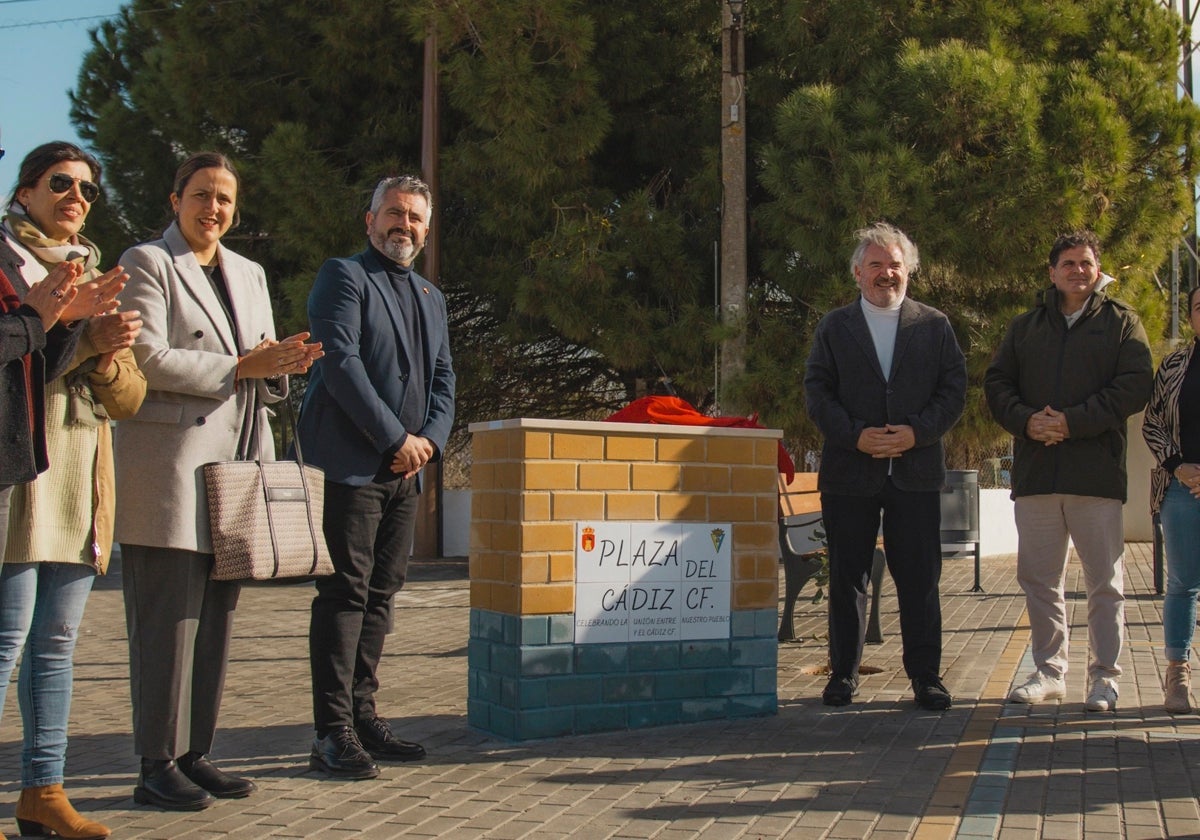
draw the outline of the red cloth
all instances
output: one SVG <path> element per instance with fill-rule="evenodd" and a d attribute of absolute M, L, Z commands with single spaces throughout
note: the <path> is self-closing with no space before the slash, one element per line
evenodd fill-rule
<path fill-rule="evenodd" d="M 647 396 L 636 400 L 604 420 L 609 422 L 652 423 L 664 424 L 729 427 L 734 428 L 766 428 L 757 422 L 757 413 L 747 417 L 728 416 L 712 417 L 703 414 L 684 400 L 673 396 Z M 785 475 L 789 482 L 795 477 L 794 461 L 779 442 L 777 460 L 779 472 Z"/>

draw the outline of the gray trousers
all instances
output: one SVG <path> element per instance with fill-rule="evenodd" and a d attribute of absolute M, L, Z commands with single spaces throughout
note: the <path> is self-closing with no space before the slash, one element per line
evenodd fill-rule
<path fill-rule="evenodd" d="M 209 580 L 213 556 L 184 550 L 121 544 L 122 579 L 130 653 L 130 674 L 135 754 L 147 759 L 172 760 L 190 751 L 207 754 L 212 747 L 227 668 L 233 617 L 241 587 L 236 583 Z"/>

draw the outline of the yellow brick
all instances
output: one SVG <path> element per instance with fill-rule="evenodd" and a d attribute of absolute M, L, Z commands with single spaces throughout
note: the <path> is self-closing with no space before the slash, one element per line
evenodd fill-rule
<path fill-rule="evenodd" d="M 757 569 L 757 562 L 755 556 L 741 555 L 734 557 L 732 565 L 733 579 L 739 581 L 754 580 L 758 578 Z"/>
<path fill-rule="evenodd" d="M 755 439 L 746 438 L 711 437 L 708 441 L 707 450 L 707 458 L 710 463 L 720 463 L 734 465 L 750 465 L 755 463 Z"/>
<path fill-rule="evenodd" d="M 520 525 L 520 545 L 522 551 L 573 551 L 575 531 L 574 523 L 564 522 L 550 522 L 548 523 L 524 523 Z"/>
<path fill-rule="evenodd" d="M 777 494 L 772 494 L 768 495 L 759 495 L 756 502 L 757 520 L 761 522 L 771 520 L 777 520 L 779 512 L 779 502 Z"/>
<path fill-rule="evenodd" d="M 527 492 L 520 494 L 521 504 L 521 510 L 518 517 L 526 522 L 535 521 L 546 521 L 550 519 L 550 504 L 551 494 L 547 492 Z"/>
<path fill-rule="evenodd" d="M 730 469 L 731 488 L 733 492 L 750 493 L 777 494 L 777 479 L 778 473 L 774 468 L 758 466 L 735 466 Z"/>
<path fill-rule="evenodd" d="M 473 552 L 477 551 L 485 551 L 491 549 L 492 537 L 492 523 L 477 520 L 471 523 L 469 530 L 468 543 L 469 550 Z"/>
<path fill-rule="evenodd" d="M 522 558 L 520 554 L 514 553 L 508 553 L 503 556 L 503 568 L 501 579 L 504 583 L 511 584 L 520 584 L 522 579 Z"/>
<path fill-rule="evenodd" d="M 607 497 L 607 518 L 611 520 L 653 520 L 656 516 L 656 495 L 651 493 L 630 493 L 611 493 Z"/>
<path fill-rule="evenodd" d="M 549 581 L 554 582 L 573 582 L 575 577 L 574 553 L 557 553 L 551 552 L 549 556 Z"/>
<path fill-rule="evenodd" d="M 604 458 L 604 437 L 598 434 L 591 435 L 561 432 L 557 432 L 553 434 L 552 447 L 552 457 L 558 460 L 600 460 Z"/>
<path fill-rule="evenodd" d="M 475 609 L 480 609 L 491 610 L 492 608 L 490 595 L 492 584 L 480 581 L 471 580 L 470 585 L 470 606 Z"/>
<path fill-rule="evenodd" d="M 768 582 L 761 581 L 747 582 L 734 582 L 733 587 L 734 591 L 733 600 L 733 609 L 776 609 L 778 602 L 778 585 L 777 580 Z"/>
<path fill-rule="evenodd" d="M 580 490 L 630 490 L 630 465 L 625 463 L 597 462 L 579 463 L 578 482 Z"/>
<path fill-rule="evenodd" d="M 605 499 L 604 495 L 600 493 L 584 493 L 559 491 L 552 494 L 552 519 L 559 521 L 571 521 L 603 519 L 605 507 L 604 503 Z"/>
<path fill-rule="evenodd" d="M 773 577 L 777 579 L 779 572 L 779 557 L 776 555 L 758 555 L 757 567 L 757 578 L 767 580 Z"/>
<path fill-rule="evenodd" d="M 709 521 L 707 515 L 707 497 L 699 494 L 669 493 L 660 493 L 658 497 L 658 519 L 663 520 L 698 521 L 702 522 Z"/>
<path fill-rule="evenodd" d="M 606 438 L 606 458 L 611 461 L 654 461 L 656 456 L 655 438 L 648 436 L 622 435 L 611 435 Z"/>
<path fill-rule="evenodd" d="M 508 521 L 519 521 L 523 519 L 523 494 L 510 491 L 505 493 L 505 513 L 504 518 Z"/>
<path fill-rule="evenodd" d="M 691 462 L 702 463 L 706 461 L 706 452 L 704 440 L 698 437 L 663 437 L 658 439 L 657 454 L 657 460 L 667 462 Z"/>
<path fill-rule="evenodd" d="M 681 489 L 686 492 L 698 492 L 712 494 L 724 494 L 729 492 L 730 486 L 730 475 L 728 467 L 722 466 L 688 465 L 682 467 L 681 480 Z"/>
<path fill-rule="evenodd" d="M 490 535 L 491 543 L 487 548 L 499 552 L 517 551 L 520 547 L 519 539 L 520 535 L 519 527 L 516 522 L 493 522 Z"/>
<path fill-rule="evenodd" d="M 772 439 L 759 439 L 755 441 L 755 454 L 754 463 L 761 465 L 770 465 L 777 466 L 779 453 L 779 441 Z"/>
<path fill-rule="evenodd" d="M 492 584 L 490 598 L 492 605 L 489 609 L 506 614 L 519 615 L 519 606 L 521 594 L 521 587 L 514 584 Z"/>
<path fill-rule="evenodd" d="M 468 571 L 469 579 L 473 581 L 482 579 L 482 571 L 483 567 L 481 555 L 471 553 L 468 557 Z"/>
<path fill-rule="evenodd" d="M 474 491 L 483 491 L 495 489 L 495 478 L 494 465 L 489 463 L 474 462 L 471 468 L 471 489 Z"/>
<path fill-rule="evenodd" d="M 526 459 L 550 459 L 550 445 L 551 435 L 547 432 L 525 432 L 514 453 L 518 457 Z"/>
<path fill-rule="evenodd" d="M 530 490 L 573 490 L 577 488 L 576 482 L 577 466 L 574 462 L 551 462 L 529 462 L 524 465 L 524 488 Z"/>
<path fill-rule="evenodd" d="M 719 522 L 757 522 L 756 499 L 752 496 L 714 495 L 709 497 L 709 503 L 708 508 L 710 521 Z"/>
<path fill-rule="evenodd" d="M 774 551 L 778 545 L 778 526 L 774 520 L 768 523 L 756 522 L 741 522 L 734 524 L 734 546 L 741 550 L 755 549 L 765 551 Z"/>
<path fill-rule="evenodd" d="M 471 517 L 473 521 L 483 521 L 504 520 L 506 511 L 505 506 L 505 494 L 501 492 L 478 490 L 471 493 Z"/>
<path fill-rule="evenodd" d="M 673 464 L 632 464 L 632 490 L 662 491 L 676 491 L 680 489 L 681 473 L 681 467 Z"/>
<path fill-rule="evenodd" d="M 482 553 L 477 557 L 479 572 L 479 578 L 484 581 L 490 581 L 495 582 L 503 580 L 504 570 L 504 558 L 508 555 L 493 553 Z"/>
<path fill-rule="evenodd" d="M 556 614 L 574 612 L 574 584 L 548 584 L 544 585 L 522 587 L 520 595 L 520 615 Z"/>
<path fill-rule="evenodd" d="M 521 556 L 520 565 L 520 581 L 523 585 L 532 584 L 543 584 L 549 582 L 549 555 L 540 553 L 528 553 Z"/>
<path fill-rule="evenodd" d="M 494 488 L 499 490 L 514 491 L 522 489 L 522 463 L 518 461 L 497 462 L 493 465 L 494 473 Z"/>

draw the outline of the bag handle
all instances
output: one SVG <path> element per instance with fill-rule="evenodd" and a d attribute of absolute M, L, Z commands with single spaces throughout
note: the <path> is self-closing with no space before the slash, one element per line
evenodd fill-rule
<path fill-rule="evenodd" d="M 242 380 L 248 384 L 250 392 L 235 457 L 236 460 L 258 460 L 259 444 L 259 396 L 255 380 Z M 294 447 L 296 461 L 302 468 L 305 464 L 299 437 L 297 433 L 295 413 L 292 407 L 290 395 L 284 397 L 279 403 L 285 424 L 285 428 Z"/>

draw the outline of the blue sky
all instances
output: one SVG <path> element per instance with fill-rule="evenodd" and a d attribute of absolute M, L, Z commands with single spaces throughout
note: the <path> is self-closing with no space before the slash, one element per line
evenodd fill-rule
<path fill-rule="evenodd" d="M 90 47 L 89 30 L 99 25 L 103 18 L 116 14 L 123 4 L 120 0 L 0 0 L 0 143 L 7 152 L 0 162 L 0 195 L 7 195 L 14 183 L 21 158 L 39 143 L 58 139 L 80 142 L 70 122 L 67 90 L 74 87 L 83 57 Z"/>

